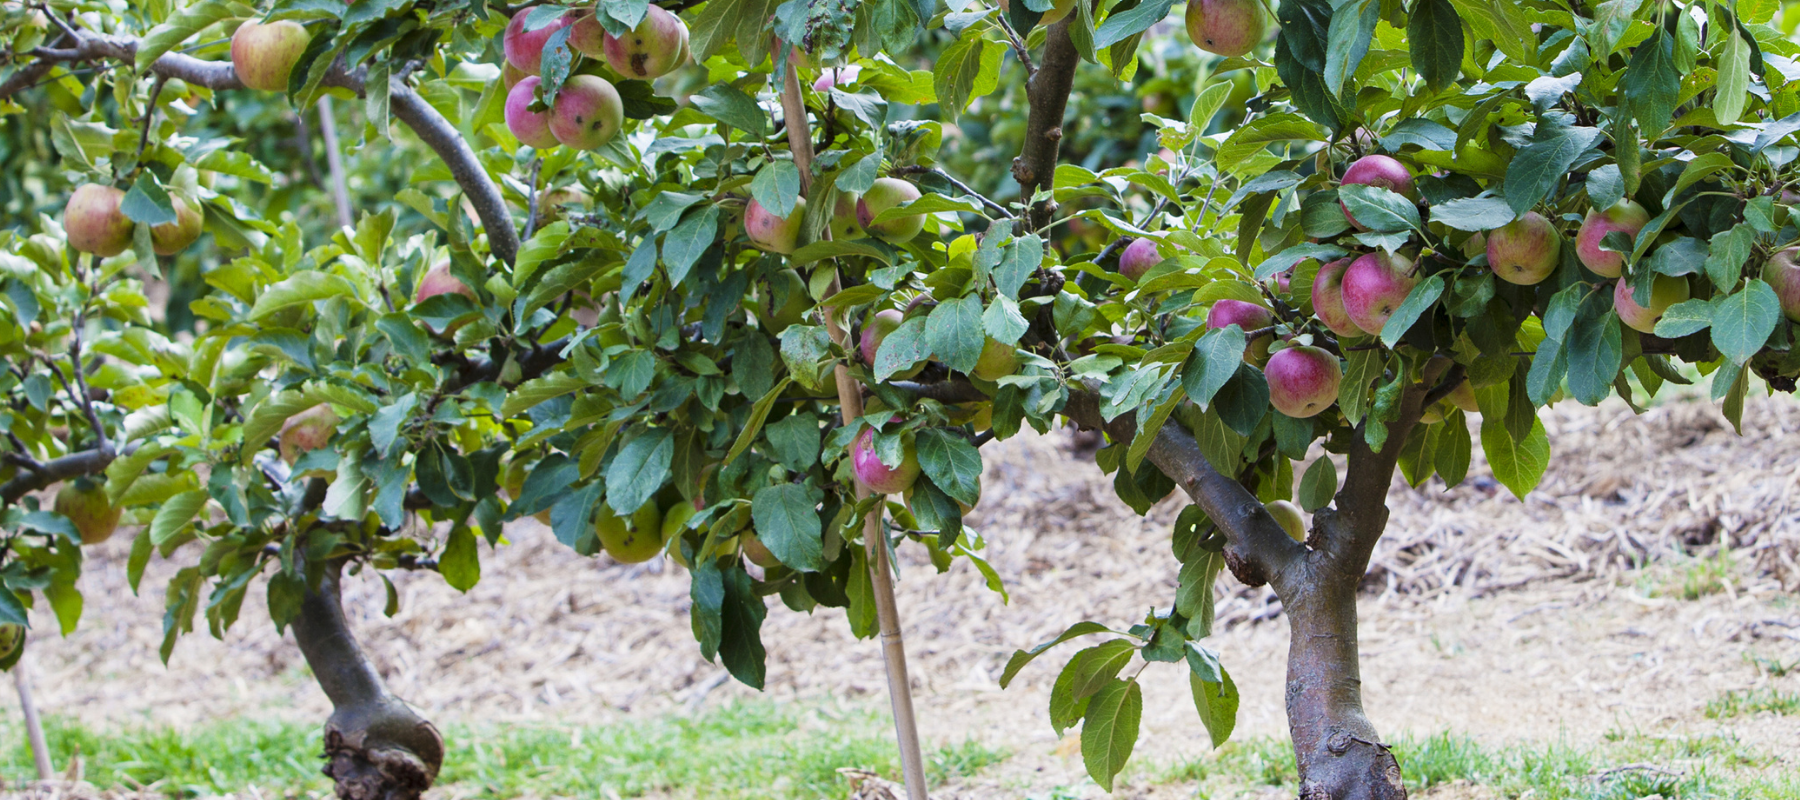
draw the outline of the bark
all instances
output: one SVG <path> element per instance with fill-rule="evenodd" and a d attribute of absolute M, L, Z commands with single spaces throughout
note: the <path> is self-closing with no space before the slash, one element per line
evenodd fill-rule
<path fill-rule="evenodd" d="M 1075 71 L 1081 60 L 1068 34 L 1072 18 L 1066 18 L 1047 27 L 1044 49 L 1039 64 L 1026 83 L 1029 108 L 1026 133 L 1021 152 L 1012 165 L 1012 175 L 1020 187 L 1021 202 L 1029 203 L 1035 191 L 1052 186 L 1063 133 L 1062 126 Z M 1048 224 L 1055 209 L 1054 202 L 1046 200 L 1031 205 L 1028 214 L 1028 229 L 1035 230 Z"/>
<path fill-rule="evenodd" d="M 297 641 L 320 686 L 335 707 L 323 731 L 326 763 L 322 771 L 335 781 L 337 797 L 347 800 L 417 800 L 435 781 L 444 757 L 444 741 L 434 726 L 405 703 L 390 693 L 357 643 L 343 615 L 339 586 L 342 561 L 329 564 L 318 589 L 308 593 L 292 626 Z"/>

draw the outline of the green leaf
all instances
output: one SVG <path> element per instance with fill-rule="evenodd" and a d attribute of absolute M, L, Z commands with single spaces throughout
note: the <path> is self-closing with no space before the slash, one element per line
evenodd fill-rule
<path fill-rule="evenodd" d="M 756 202 L 775 215 L 784 218 L 790 216 L 800 195 L 800 173 L 794 162 L 787 160 L 777 160 L 770 163 L 757 173 L 750 186 L 751 193 Z"/>
<path fill-rule="evenodd" d="M 1142 33 L 1167 16 L 1175 0 L 1148 0 L 1126 10 L 1111 15 L 1094 32 L 1093 45 L 1095 49 L 1109 47 L 1130 37 Z"/>
<path fill-rule="evenodd" d="M 674 438 L 667 428 L 643 428 L 641 433 L 622 444 L 606 472 L 607 504 L 620 516 L 632 514 L 651 499 L 669 477 L 674 448 Z"/>
<path fill-rule="evenodd" d="M 517 286 L 524 287 L 535 273 L 539 266 L 559 256 L 571 234 L 570 225 L 565 221 L 559 220 L 535 232 L 531 238 L 521 245 L 516 256 L 512 282 Z"/>
<path fill-rule="evenodd" d="M 1085 714 L 1092 696 L 1077 698 L 1072 689 L 1079 665 L 1079 659 L 1071 659 L 1059 673 L 1052 689 L 1048 711 L 1051 724 L 1057 735 L 1061 737 L 1066 729 L 1075 725 Z"/>
<path fill-rule="evenodd" d="M 1752 278 L 1736 293 L 1716 298 L 1713 302 L 1712 319 L 1712 341 L 1719 351 L 1735 364 L 1742 365 L 1761 350 L 1773 332 L 1782 315 L 1779 299 L 1773 289 L 1763 280 Z"/>
<path fill-rule="evenodd" d="M 982 463 L 979 451 L 963 437 L 942 428 L 927 428 L 919 431 L 916 440 L 917 457 L 922 471 L 939 488 L 955 500 L 971 506 L 979 501 Z"/>
<path fill-rule="evenodd" d="M 1568 173 L 1575 160 L 1601 136 L 1598 128 L 1560 126 L 1544 122 L 1537 126 L 1533 142 L 1519 151 L 1508 166 L 1503 188 L 1506 201 L 1515 214 L 1522 215 L 1544 199 Z"/>
<path fill-rule="evenodd" d="M 1016 650 L 1009 659 L 999 679 L 999 685 L 1004 690 L 1022 668 L 1044 652 L 1059 644 L 1084 635 L 1111 631 L 1107 627 L 1097 622 L 1083 621 L 1071 626 L 1056 637 L 1027 650 Z"/>
<path fill-rule="evenodd" d="M 255 8 L 232 0 L 204 0 L 172 14 L 160 24 L 148 31 L 138 45 L 135 55 L 135 69 L 143 73 L 160 57 L 205 28 L 219 21 L 235 17 L 255 17 L 258 13 Z"/>
<path fill-rule="evenodd" d="M 1613 380 L 1621 368 L 1623 350 L 1621 325 L 1617 315 L 1589 310 L 1577 316 L 1567 333 L 1566 346 L 1568 365 L 1567 377 L 1571 396 L 1586 405 L 1596 405 L 1610 394 Z M 1608 300 L 1603 292 L 1594 294 L 1595 300 L 1604 302 Z"/>
<path fill-rule="evenodd" d="M 1458 408 L 1445 416 L 1434 457 L 1434 468 L 1449 488 L 1459 485 L 1466 475 L 1472 457 L 1472 443 L 1464 412 Z"/>
<path fill-rule="evenodd" d="M 1676 304 L 1668 308 L 1655 325 L 1655 335 L 1665 338 L 1678 338 L 1695 333 L 1712 325 L 1713 313 L 1713 301 L 1699 298 L 1694 298 Z"/>
<path fill-rule="evenodd" d="M 1436 304 L 1445 289 L 1445 275 L 1441 273 L 1426 279 L 1413 287 L 1406 298 L 1394 311 L 1384 325 L 1379 339 L 1390 348 L 1394 347 L 1427 310 Z"/>
<path fill-rule="evenodd" d="M 751 688 L 762 689 L 766 670 L 764 646 L 760 638 L 760 627 L 767 613 L 763 598 L 755 592 L 753 582 L 740 566 L 723 570 L 724 598 L 721 611 L 721 628 L 719 650 L 721 660 L 733 677 Z"/>
<path fill-rule="evenodd" d="M 1497 480 L 1511 490 L 1521 501 L 1542 480 L 1550 455 L 1550 445 L 1541 421 L 1534 418 L 1530 433 L 1521 441 L 1515 442 L 1503 420 L 1484 414 L 1481 430 L 1481 438 L 1484 452 Z"/>
<path fill-rule="evenodd" d="M 1665 29 L 1658 28 L 1654 34 L 1636 47 L 1619 83 L 1619 95 L 1630 104 L 1631 115 L 1653 140 L 1669 125 L 1679 95 L 1681 75 L 1675 64 L 1675 37 Z M 1515 165 L 1525 156 L 1522 152 Z"/>
<path fill-rule="evenodd" d="M 1368 51 L 1381 8 L 1380 0 L 1352 0 L 1336 7 L 1330 21 L 1323 74 L 1325 88 L 1333 95 L 1342 95 L 1345 79 L 1354 74 Z M 1457 41 L 1460 47 L 1460 30 Z"/>
<path fill-rule="evenodd" d="M 1431 220 L 1457 230 L 1472 232 L 1485 232 L 1505 225 L 1515 220 L 1518 216 L 1506 201 L 1499 197 L 1484 196 L 1471 198 L 1459 198 L 1431 207 Z M 1445 2 L 1445 0 L 1426 0 L 1430 2 Z"/>
<path fill-rule="evenodd" d="M 942 302 L 929 315 L 924 332 L 931 353 L 952 370 L 966 373 L 974 369 L 985 345 L 986 335 L 982 321 L 983 308 L 980 296 L 975 293 L 959 298 Z M 877 359 L 879 369 L 882 354 L 888 345 L 885 339 Z"/>
<path fill-rule="evenodd" d="M 1338 197 L 1350 215 L 1369 229 L 1376 232 L 1399 232 L 1419 229 L 1422 224 L 1416 206 L 1404 197 L 1387 189 L 1378 186 L 1354 184 L 1338 188 Z"/>
<path fill-rule="evenodd" d="M 770 409 L 779 396 L 794 380 L 790 377 L 784 379 L 772 387 L 757 401 L 738 436 L 722 463 L 728 465 L 755 441 L 762 428 Z"/>
<path fill-rule="evenodd" d="M 1722 127 L 1734 124 L 1742 114 L 1747 102 L 1752 46 L 1736 29 L 1725 32 L 1728 41 L 1716 61 L 1717 75 L 1715 98 L 1712 107 L 1715 118 Z"/>
<path fill-rule="evenodd" d="M 207 503 L 209 496 L 204 490 L 196 489 L 176 495 L 162 504 L 153 518 L 149 528 L 149 537 L 153 545 L 160 546 L 172 539 L 194 520 Z"/>
<path fill-rule="evenodd" d="M 1675 197 L 1689 187 L 1711 176 L 1720 171 L 1734 166 L 1730 156 L 1722 152 L 1714 152 L 1698 156 L 1687 162 L 1674 186 L 1664 195 L 1663 202 L 1665 207 L 1672 205 Z"/>
<path fill-rule="evenodd" d="M 933 66 L 933 86 L 940 110 L 951 121 L 955 121 L 972 99 L 992 91 L 996 83 L 987 76 L 997 76 L 1001 59 L 1007 49 L 1004 44 L 983 38 L 981 26 L 972 26 L 965 30 L 960 38 L 942 51 Z"/>
<path fill-rule="evenodd" d="M 758 137 L 762 136 L 767 117 L 755 99 L 729 83 L 713 83 L 702 91 L 690 96 L 690 102 L 696 110 L 720 122 Z"/>
<path fill-rule="evenodd" d="M 1116 677 L 1137 650 L 1127 639 L 1114 639 L 1080 651 L 1070 660 L 1075 669 L 1070 690 L 1076 699 L 1091 697 Z"/>
<path fill-rule="evenodd" d="M 158 225 L 175 222 L 177 218 L 171 198 L 150 172 L 145 171 L 136 181 L 120 203 L 120 211 L 129 219 L 143 225 Z"/>
<path fill-rule="evenodd" d="M 500 411 L 502 417 L 509 418 L 516 416 L 544 402 L 588 387 L 590 383 L 574 372 L 559 372 L 532 379 L 521 384 L 507 394 Z"/>
<path fill-rule="evenodd" d="M 1449 0 L 1419 0 L 1410 12 L 1407 28 L 1407 42 L 1412 65 L 1425 80 L 1433 92 L 1440 92 L 1452 84 L 1459 76 L 1464 53 L 1463 21 Z"/>
<path fill-rule="evenodd" d="M 1240 364 L 1247 342 L 1243 331 L 1235 325 L 1209 331 L 1200 337 L 1182 368 L 1182 386 L 1189 399 L 1202 406 L 1208 406 L 1220 389 L 1235 375 Z"/>
<path fill-rule="evenodd" d="M 250 320 L 257 321 L 288 307 L 336 297 L 355 297 L 355 287 L 346 279 L 338 275 L 316 271 L 303 271 L 268 287 L 259 294 L 250 314 Z"/>
<path fill-rule="evenodd" d="M 1337 491 L 1338 485 L 1338 478 L 1334 464 L 1330 458 L 1322 455 L 1313 462 L 1303 475 L 1300 485 L 1298 497 L 1301 507 L 1311 513 L 1329 505 Z"/>
<path fill-rule="evenodd" d="M 1537 37 L 1531 27 L 1531 22 L 1518 4 L 1491 0 L 1452 0 L 1457 10 L 1469 26 L 1474 39 L 1488 39 L 1516 64 L 1536 66 Z"/>
<path fill-rule="evenodd" d="M 448 585 L 464 594 L 479 581 L 481 572 L 476 540 L 473 530 L 465 523 L 458 523 L 452 529 L 438 560 L 440 573 Z"/>
<path fill-rule="evenodd" d="M 1141 688 L 1135 680 L 1121 681 L 1114 678 L 1107 683 L 1090 699 L 1081 736 L 1083 761 L 1088 773 L 1105 791 L 1112 792 L 1114 778 L 1123 768 L 1130 756 L 1138 737 L 1142 710 Z"/>
<path fill-rule="evenodd" d="M 824 568 L 822 542 L 822 523 L 817 507 L 823 498 L 823 491 L 812 485 L 785 483 L 764 487 L 755 494 L 752 501 L 752 515 L 758 537 L 774 556 L 788 567 L 805 572 L 816 572 Z"/>
<path fill-rule="evenodd" d="M 1745 262 L 1749 259 L 1757 232 L 1748 223 L 1739 223 L 1731 229 L 1714 235 L 1709 242 L 1709 251 L 1705 264 L 1706 273 L 1716 288 L 1722 292 L 1728 291 L 1738 283 Z"/>
<path fill-rule="evenodd" d="M 1218 149 L 1214 160 L 1221 170 L 1237 175 L 1255 165 L 1253 157 L 1273 143 L 1298 140 L 1323 141 L 1325 137 L 1318 124 L 1292 113 L 1277 113 L 1255 119 L 1238 126 Z"/>
<path fill-rule="evenodd" d="M 818 419 L 808 412 L 798 412 L 766 428 L 766 435 L 778 461 L 790 471 L 803 472 L 818 462 L 821 445 L 821 432 Z"/>
<path fill-rule="evenodd" d="M 1193 650 L 1198 648 L 1190 644 L 1189 660 L 1190 668 L 1189 679 L 1191 693 L 1198 713 L 1215 749 L 1227 741 L 1234 729 L 1240 700 L 1239 694 L 1229 674 L 1221 665 L 1217 666 L 1219 681 L 1206 681 L 1200 668 L 1194 666 L 1196 662 Z"/>

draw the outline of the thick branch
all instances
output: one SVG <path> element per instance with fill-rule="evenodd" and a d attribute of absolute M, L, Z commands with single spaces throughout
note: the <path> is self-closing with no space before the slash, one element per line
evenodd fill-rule
<path fill-rule="evenodd" d="M 1072 18 L 1066 18 L 1048 27 L 1042 62 L 1028 80 L 1027 87 L 1029 110 L 1026 133 L 1021 153 L 1013 162 L 1012 175 L 1020 187 L 1022 201 L 1028 202 L 1038 190 L 1052 185 L 1059 153 L 1063 121 L 1075 71 L 1081 60 L 1068 34 Z M 1055 205 L 1049 200 L 1031 205 L 1028 220 L 1030 229 L 1041 228 L 1049 223 Z"/>
<path fill-rule="evenodd" d="M 1305 557 L 1307 549 L 1292 540 L 1250 491 L 1234 479 L 1215 470 L 1202 453 L 1197 442 L 1177 424 L 1163 424 L 1145 458 L 1171 478 L 1200 506 L 1227 537 L 1226 559 L 1234 574 L 1249 584 L 1270 583 L 1284 600 L 1294 589 L 1289 569 Z M 1109 423 L 1102 418 L 1097 391 L 1072 391 L 1062 413 L 1083 427 L 1104 430 L 1114 442 L 1128 444 L 1136 435 L 1135 414 L 1123 414 Z"/>
<path fill-rule="evenodd" d="M 108 450 L 95 449 L 75 453 L 46 462 L 34 469 L 21 466 L 18 475 L 0 487 L 0 507 L 11 505 L 27 494 L 46 488 L 58 482 L 82 476 L 100 474 L 114 459 L 116 454 Z M 135 451 L 135 445 L 124 447 L 125 454 Z"/>
<path fill-rule="evenodd" d="M 957 380 L 932 383 L 919 383 L 903 381 L 891 382 L 893 387 L 922 398 L 930 399 L 949 404 L 985 401 L 991 399 L 972 384 L 964 381 Z"/>

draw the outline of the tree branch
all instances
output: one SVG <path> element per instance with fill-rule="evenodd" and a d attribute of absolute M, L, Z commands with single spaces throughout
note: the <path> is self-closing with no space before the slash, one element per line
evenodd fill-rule
<path fill-rule="evenodd" d="M 1052 185 L 1062 137 L 1062 125 L 1075 71 L 1081 60 L 1069 36 L 1070 17 L 1048 27 L 1041 65 L 1026 81 L 1029 110 L 1026 133 L 1021 153 L 1013 162 L 1012 175 L 1020 187 L 1022 201 L 1029 203 L 1038 190 Z M 1030 205 L 1028 229 L 1035 230 L 1047 225 L 1054 210 L 1054 202 L 1047 200 Z"/>
<path fill-rule="evenodd" d="M 115 459 L 115 453 L 94 449 L 70 454 L 41 464 L 34 468 L 21 465 L 21 472 L 11 480 L 0 486 L 0 507 L 11 505 L 29 493 L 43 489 L 63 480 L 101 473 Z M 136 450 L 136 444 L 124 446 L 119 454 L 129 455 Z"/>
<path fill-rule="evenodd" d="M 964 381 L 957 380 L 932 383 L 922 383 L 903 381 L 896 381 L 889 384 L 895 388 L 922 398 L 931 399 L 950 404 L 985 401 L 991 399 L 972 384 Z"/>
<path fill-rule="evenodd" d="M 1002 205 L 976 191 L 964 183 L 953 177 L 943 170 L 938 168 L 916 165 L 910 165 L 896 169 L 892 172 L 897 175 L 928 174 L 934 175 L 946 181 L 964 193 L 975 198 L 983 204 L 1007 219 L 1015 219 L 1013 213 Z"/>

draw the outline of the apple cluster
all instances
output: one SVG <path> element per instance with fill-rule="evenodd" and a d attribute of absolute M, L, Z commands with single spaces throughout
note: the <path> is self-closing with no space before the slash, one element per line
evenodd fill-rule
<path fill-rule="evenodd" d="M 878 179 L 861 195 L 845 192 L 838 195 L 828 229 L 832 240 L 844 241 L 873 237 L 894 245 L 906 244 L 923 231 L 926 215 L 919 213 L 890 215 L 887 219 L 877 219 L 883 212 L 919 199 L 922 193 L 914 184 L 899 178 L 884 177 Z M 806 201 L 801 197 L 786 217 L 779 216 L 754 199 L 749 201 L 744 218 L 745 234 L 754 246 L 768 252 L 789 255 L 796 249 L 806 211 Z"/>
<path fill-rule="evenodd" d="M 677 15 L 651 4 L 637 26 L 618 37 L 605 29 L 592 10 L 571 10 L 534 29 L 526 28 L 530 12 L 524 10 L 514 16 L 501 36 L 505 62 L 503 77 L 507 91 L 504 115 L 509 131 L 522 143 L 540 150 L 561 145 L 590 151 L 606 145 L 621 129 L 624 119 L 623 102 L 613 82 L 593 74 L 575 74 L 562 83 L 551 106 L 541 97 L 543 54 L 553 35 L 565 29 L 568 46 L 586 58 L 605 62 L 612 72 L 628 80 L 654 80 L 685 64 L 691 58 L 688 27 Z"/>

